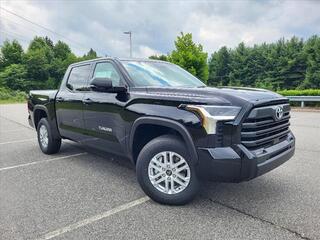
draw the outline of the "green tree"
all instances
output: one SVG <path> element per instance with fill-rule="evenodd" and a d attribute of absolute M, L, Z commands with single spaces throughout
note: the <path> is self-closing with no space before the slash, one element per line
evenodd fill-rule
<path fill-rule="evenodd" d="M 320 88 L 320 38 L 316 35 L 310 38 L 305 42 L 301 39 L 294 37 L 288 40 L 282 39 L 274 43 L 264 43 L 250 47 L 241 42 L 234 50 L 223 47 L 212 54 L 209 61 L 209 70 L 208 72 L 207 55 L 200 44 L 195 44 L 190 33 L 186 34 L 180 33 L 175 42 L 175 50 L 168 55 L 150 56 L 150 59 L 157 59 L 172 62 L 179 65 L 205 82 L 208 78 L 209 85 L 230 85 L 260 87 L 274 90 L 304 88 Z M 34 37 L 25 53 L 18 41 L 5 41 L 0 51 L 0 87 L 9 91 L 51 88 L 57 88 L 68 66 L 72 63 L 97 57 L 97 53 L 91 48 L 83 57 L 77 57 L 66 43 L 59 41 L 55 43 L 48 37 Z"/>
<path fill-rule="evenodd" d="M 248 80 L 248 61 L 250 52 L 249 48 L 247 48 L 243 42 L 239 44 L 235 50 L 231 52 L 231 56 L 232 62 L 231 60 L 230 66 L 231 70 L 229 75 L 230 79 L 229 85 L 242 86 L 250 86 L 252 82 Z"/>
<path fill-rule="evenodd" d="M 249 62 L 249 68 L 251 73 L 250 80 L 254 82 L 253 86 L 255 87 L 268 89 L 272 90 L 273 86 L 272 83 L 272 79 L 270 76 L 269 72 L 273 69 L 272 67 L 273 61 L 270 56 L 272 45 L 264 43 L 260 45 L 255 45 L 250 53 Z"/>
<path fill-rule="evenodd" d="M 192 34 L 190 33 L 185 34 L 181 32 L 181 35 L 177 37 L 177 39 L 175 42 L 175 48 L 168 57 L 169 61 L 176 64 L 180 66 L 186 70 L 206 83 L 208 79 L 208 74 L 207 53 L 203 52 L 203 48 L 201 44 L 195 44 L 192 39 Z"/>
<path fill-rule="evenodd" d="M 311 39 L 306 43 L 301 39 L 294 37 L 288 40 L 281 39 L 275 43 L 269 44 L 265 43 L 248 47 L 244 43 L 240 43 L 236 48 L 227 50 L 222 48 L 212 54 L 209 63 L 209 84 L 214 85 L 232 85 L 250 87 L 260 87 L 274 90 L 303 88 L 310 87 L 316 87 L 319 81 L 317 77 L 319 66 L 318 64 L 319 60 L 317 52 L 319 48 L 316 44 L 318 38 L 316 35 L 312 41 Z"/>
<path fill-rule="evenodd" d="M 83 60 L 88 60 L 97 58 L 97 55 L 96 51 L 94 51 L 91 47 L 90 49 L 87 54 L 86 53 L 83 57 Z"/>
<path fill-rule="evenodd" d="M 52 50 L 54 46 L 54 45 L 53 41 L 47 36 L 44 38 L 44 40 L 47 46 L 51 48 Z"/>
<path fill-rule="evenodd" d="M 36 36 L 30 43 L 28 49 L 28 51 L 32 51 L 42 49 L 49 47 L 47 44 L 48 40 L 47 41 L 44 37 L 40 37 Z"/>
<path fill-rule="evenodd" d="M 4 69 L 5 70 L 0 72 L 0 86 L 3 86 L 9 88 L 13 90 L 20 90 L 24 91 L 29 90 L 30 84 L 30 83 L 27 79 L 27 71 L 24 65 L 20 64 L 12 64 L 8 66 Z"/>
<path fill-rule="evenodd" d="M 320 37 L 316 36 L 312 36 L 306 43 L 305 46 L 304 51 L 306 55 L 307 63 L 306 77 L 305 80 L 302 85 L 303 88 L 320 88 Z"/>
<path fill-rule="evenodd" d="M 212 54 L 210 59 L 209 60 L 209 73 L 208 84 L 214 86 L 225 86 L 229 84 L 230 64 L 231 61 L 230 56 L 229 50 L 224 46 L 218 51 Z"/>
<path fill-rule="evenodd" d="M 22 63 L 23 54 L 24 54 L 22 46 L 21 46 L 17 40 L 12 40 L 14 41 L 10 42 L 6 40 L 1 48 L 0 61 L 0 70 L 7 66 L 11 65 L 12 64 L 18 64 Z"/>
<path fill-rule="evenodd" d="M 55 45 L 54 43 L 53 50 L 54 57 L 53 59 L 49 65 L 48 69 L 49 73 L 49 77 L 46 83 L 47 86 L 51 88 L 57 88 L 59 85 L 62 79 L 67 68 L 70 64 L 75 62 L 77 61 L 77 57 L 72 53 L 70 47 L 65 43 L 59 40 Z"/>
<path fill-rule="evenodd" d="M 71 55 L 71 50 L 69 46 L 65 43 L 59 40 L 54 46 L 53 48 L 54 58 L 65 59 L 67 58 L 70 53 Z"/>
<path fill-rule="evenodd" d="M 0 88 L 1 86 L 15 90 L 19 90 L 29 91 L 30 89 L 34 89 L 57 88 L 63 77 L 68 66 L 73 63 L 74 63 L 85 59 L 82 57 L 77 57 L 72 52 L 70 48 L 66 43 L 59 41 L 55 44 L 53 42 L 49 37 L 40 37 L 36 36 L 30 43 L 25 54 L 20 44 L 15 40 L 11 42 L 6 41 L 4 42 L 0 52 Z M 96 58 L 97 56 L 94 50 L 91 49 L 85 56 L 86 59 Z"/>
<path fill-rule="evenodd" d="M 149 57 L 149 59 L 158 60 L 164 61 L 168 61 L 168 57 L 165 55 L 153 55 Z"/>
<path fill-rule="evenodd" d="M 48 84 L 48 82 L 55 82 L 50 75 L 50 65 L 51 67 L 54 60 L 54 46 L 51 40 L 47 37 L 35 37 L 30 43 L 27 51 L 24 58 L 24 62 L 27 70 L 27 74 L 28 78 L 32 82 L 35 89 L 41 89 L 52 86 L 52 84 Z"/>
<path fill-rule="evenodd" d="M 40 37 L 36 36 L 30 43 L 27 52 L 27 54 L 34 51 L 40 51 L 44 53 L 46 58 L 47 62 L 50 63 L 54 57 L 53 46 L 53 44 L 51 40 L 47 37 Z"/>
<path fill-rule="evenodd" d="M 287 57 L 288 61 L 284 71 L 285 71 L 284 84 L 284 89 L 292 89 L 297 88 L 297 87 L 302 85 L 305 78 L 307 65 L 306 62 L 306 56 L 303 50 L 304 46 L 304 44 L 303 40 L 296 37 L 292 37 L 288 42 L 287 40 Z"/>
<path fill-rule="evenodd" d="M 54 58 L 50 65 L 48 70 L 50 76 L 47 82 L 47 85 L 51 88 L 57 88 L 60 84 L 61 80 L 62 80 L 67 68 L 71 64 L 79 61 L 79 57 L 78 59 L 74 54 L 70 52 L 70 53 L 65 55 L 65 57 Z"/>
<path fill-rule="evenodd" d="M 295 37 L 294 36 L 291 40 L 287 41 L 282 38 L 277 43 L 272 45 L 270 61 L 272 61 L 271 68 L 269 71 L 269 76 L 272 83 L 273 89 L 290 89 L 298 87 L 303 81 L 306 69 L 305 65 L 305 61 L 303 53 L 303 41 Z"/>
<path fill-rule="evenodd" d="M 49 75 L 48 69 L 49 71 L 49 62 L 46 54 L 46 50 L 44 49 L 38 49 L 34 50 L 29 50 L 25 55 L 25 61 L 27 72 L 28 79 L 30 79 L 34 84 L 36 89 L 40 89 L 45 87 L 45 83 L 48 79 Z"/>

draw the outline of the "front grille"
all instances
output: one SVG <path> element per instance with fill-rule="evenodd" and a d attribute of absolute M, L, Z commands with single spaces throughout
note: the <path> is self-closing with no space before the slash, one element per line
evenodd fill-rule
<path fill-rule="evenodd" d="M 290 118 L 290 108 L 289 104 L 281 104 L 283 105 L 278 105 L 256 108 L 251 111 L 249 115 L 242 124 L 241 137 L 241 141 L 248 149 L 253 150 L 258 149 L 264 147 L 268 147 L 278 143 L 286 139 L 289 132 L 289 128 L 290 124 L 289 120 Z M 279 121 L 276 117 L 275 110 L 277 106 L 282 106 L 283 110 L 283 116 Z"/>
<path fill-rule="evenodd" d="M 224 127 L 223 129 L 223 124 L 222 122 L 218 122 L 217 124 L 216 133 L 216 146 L 221 147 L 223 144 L 223 139 L 224 131 L 223 133 Z"/>

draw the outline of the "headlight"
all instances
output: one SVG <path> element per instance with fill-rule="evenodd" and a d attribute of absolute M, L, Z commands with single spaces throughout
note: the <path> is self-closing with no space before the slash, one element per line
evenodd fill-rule
<path fill-rule="evenodd" d="M 182 105 L 184 106 L 180 106 L 185 109 L 196 113 L 200 116 L 202 121 L 202 125 L 205 129 L 208 134 L 215 134 L 216 132 L 216 125 L 217 121 L 230 120 L 234 120 L 237 115 L 240 111 L 241 109 L 240 107 L 228 106 L 221 106 L 199 105 Z"/>

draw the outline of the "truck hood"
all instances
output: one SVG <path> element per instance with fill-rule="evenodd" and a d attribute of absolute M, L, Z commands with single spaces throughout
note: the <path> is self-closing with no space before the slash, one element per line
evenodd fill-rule
<path fill-rule="evenodd" d="M 150 98 L 162 100 L 169 100 L 194 103 L 203 104 L 226 105 L 233 105 L 242 106 L 251 103 L 255 105 L 271 101 L 277 101 L 282 100 L 287 101 L 287 99 L 276 93 L 266 90 L 261 89 L 243 88 L 228 87 L 216 88 L 211 87 L 195 88 L 157 88 L 150 87 L 142 89 L 136 89 L 137 93 L 143 91 L 145 95 L 150 97 Z"/>

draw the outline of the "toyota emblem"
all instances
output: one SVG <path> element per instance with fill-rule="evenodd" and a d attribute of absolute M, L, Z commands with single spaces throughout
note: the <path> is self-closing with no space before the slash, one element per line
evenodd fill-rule
<path fill-rule="evenodd" d="M 275 110 L 275 115 L 277 119 L 277 120 L 281 120 L 283 116 L 283 107 L 281 106 L 277 106 Z"/>

